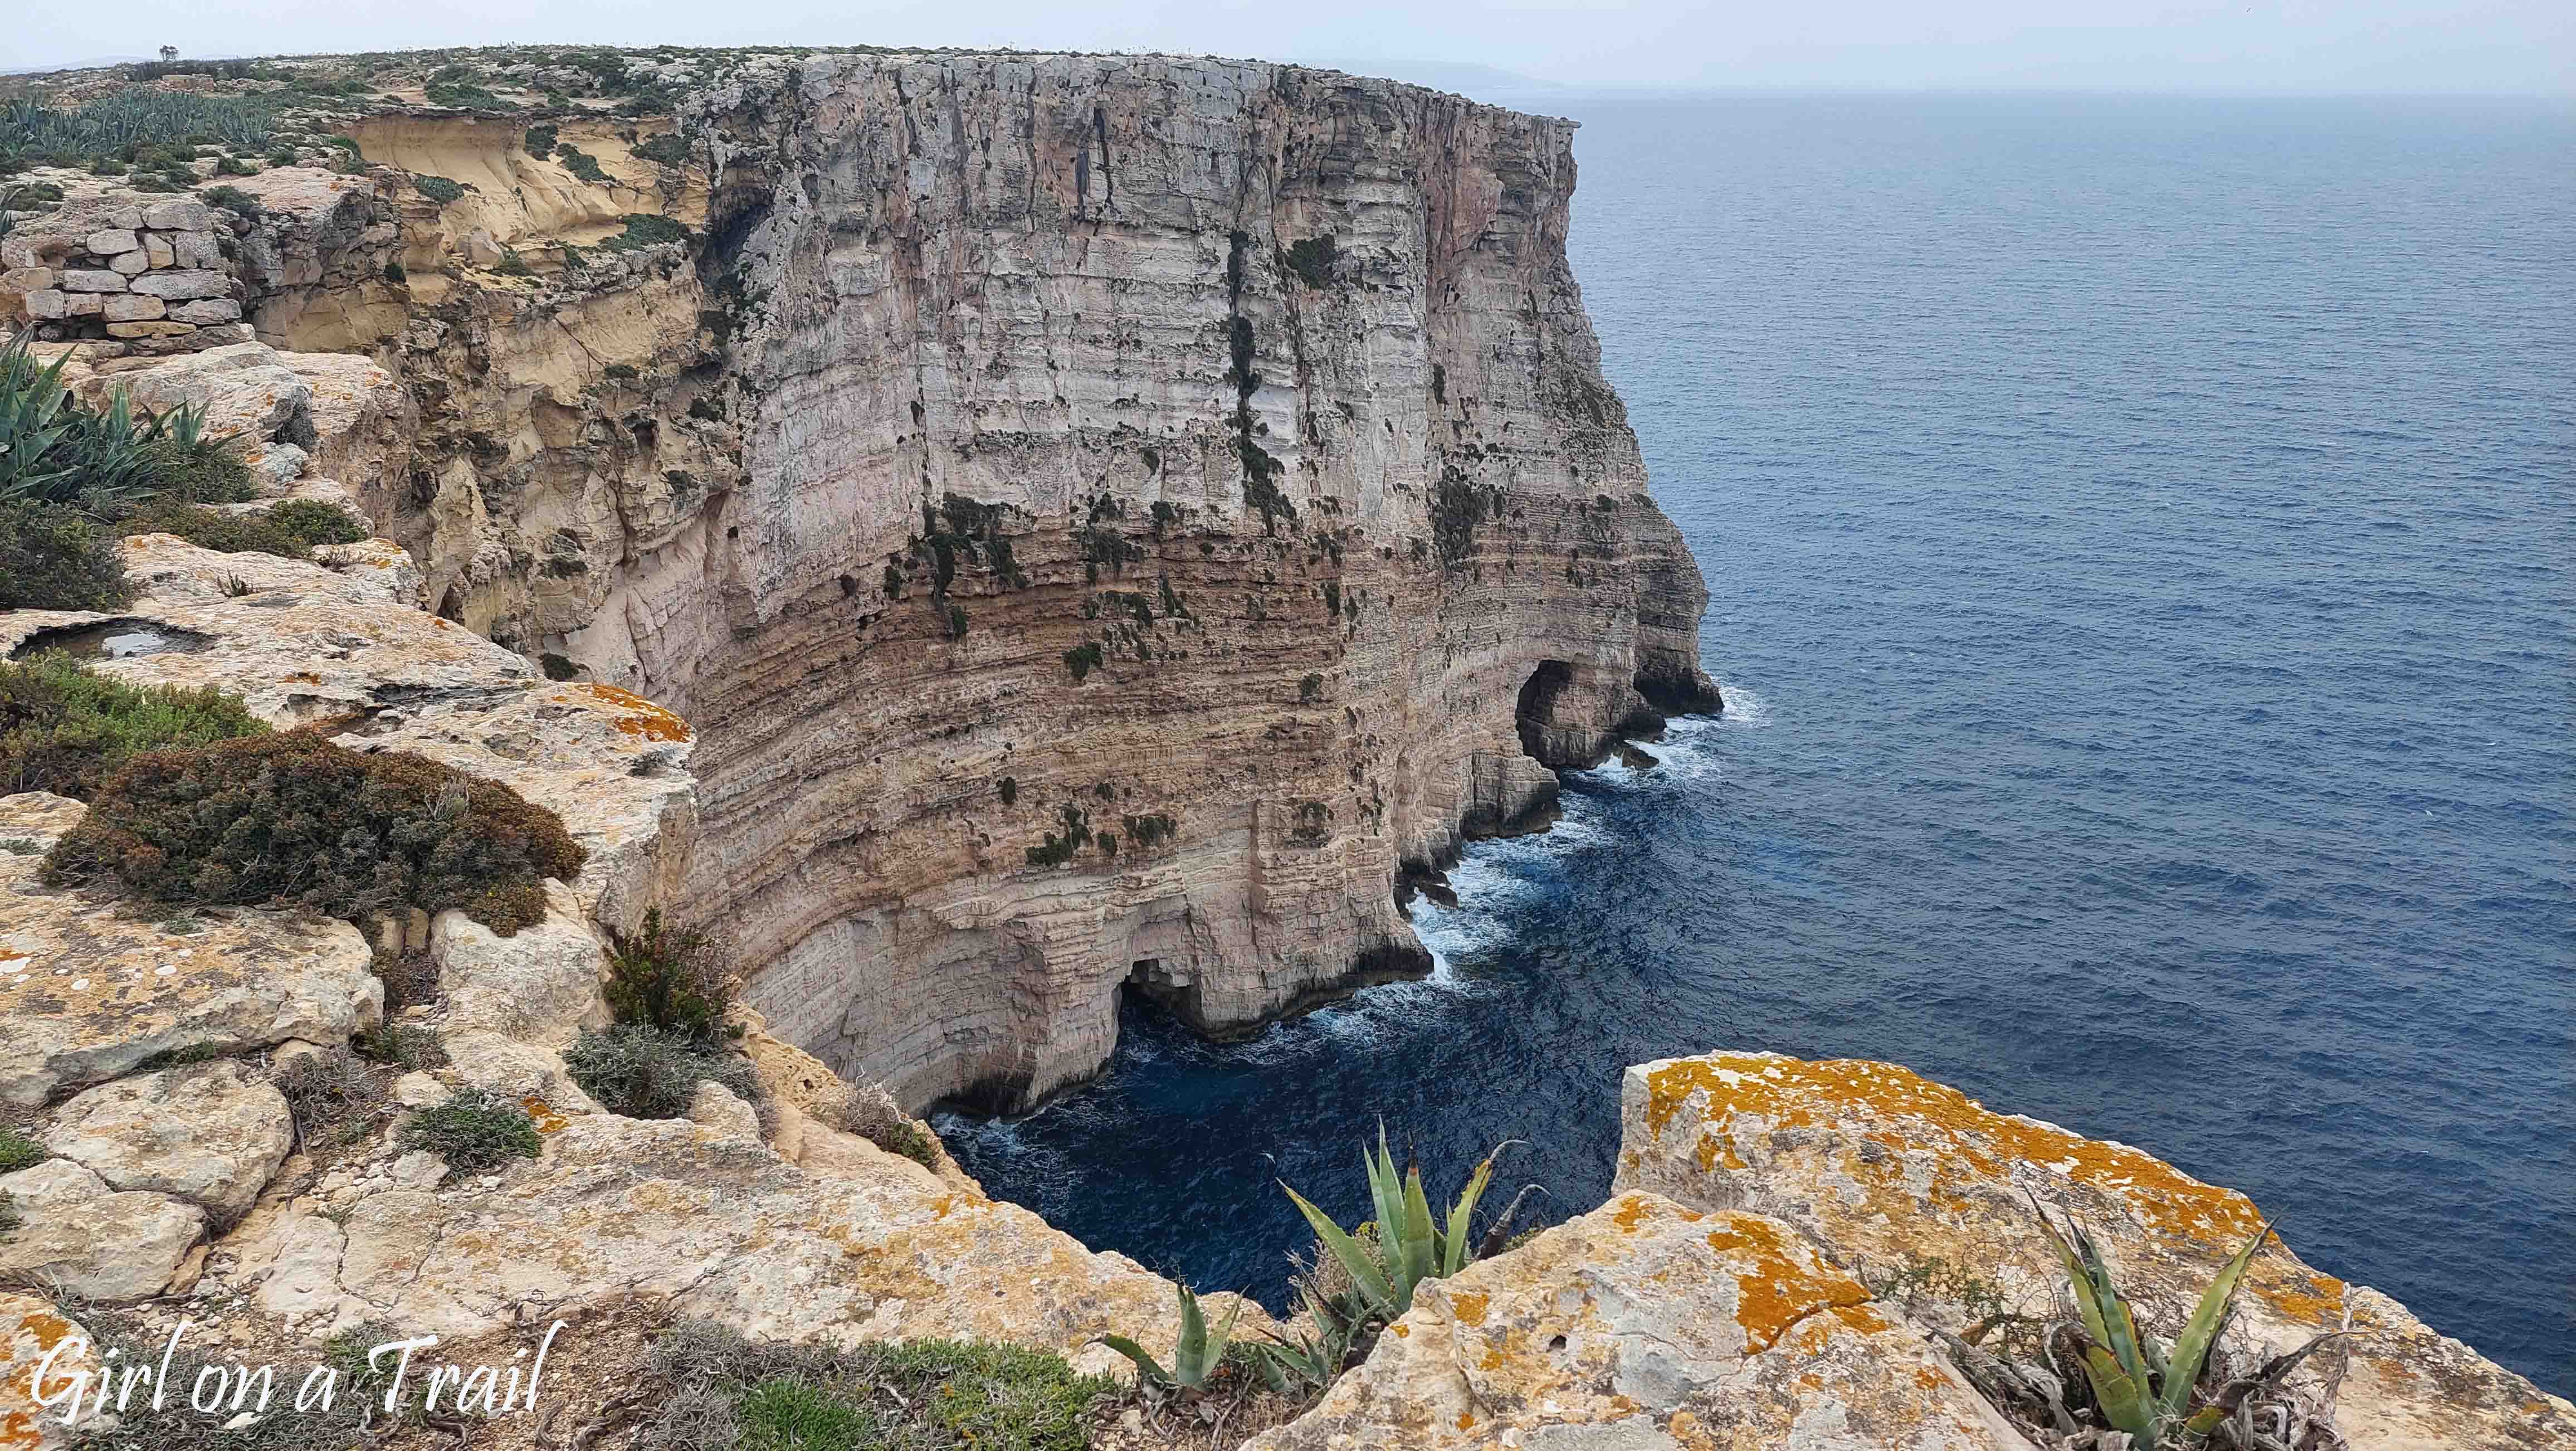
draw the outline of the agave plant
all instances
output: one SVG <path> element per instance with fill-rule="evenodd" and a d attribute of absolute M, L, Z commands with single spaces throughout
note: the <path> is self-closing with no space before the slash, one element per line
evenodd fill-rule
<path fill-rule="evenodd" d="M 2070 1214 L 2063 1234 L 2043 1209 L 2038 1214 L 2044 1233 L 2064 1262 L 2083 1329 L 2063 1328 L 2102 1421 L 2128 1436 L 2137 1451 L 2164 1451 L 2203 1444 L 2257 1395 L 2273 1391 L 2296 1365 L 2335 1333 L 2319 1336 L 2295 1351 L 2271 1359 L 2249 1376 L 2211 1376 L 2213 1353 L 2248 1265 L 2273 1231 L 2269 1221 L 2235 1253 L 2207 1287 L 2180 1333 L 2167 1348 L 2140 1330 L 2130 1301 L 2120 1293 L 2101 1249 Z M 2073 1426 L 2061 1408 L 2049 1407 L 2053 1417 L 2067 1430 Z M 2230 1437 L 2237 1445 L 2259 1443 Z"/>
<path fill-rule="evenodd" d="M 1226 1359 L 1241 1306 L 1239 1300 L 1220 1325 L 1210 1328 L 1194 1292 L 1184 1284 L 1177 1287 L 1182 1324 L 1171 1367 L 1167 1368 L 1131 1338 L 1117 1335 L 1095 1336 L 1095 1343 L 1105 1344 L 1137 1365 L 1141 1383 L 1167 1393 L 1195 1392 L 1205 1387 Z"/>
<path fill-rule="evenodd" d="M 1444 1221 L 1435 1217 L 1427 1201 L 1418 1166 L 1409 1165 L 1399 1174 L 1381 1123 L 1379 1144 L 1373 1152 L 1363 1147 L 1364 1164 L 1376 1212 L 1375 1245 L 1364 1245 L 1291 1187 L 1282 1186 L 1328 1250 L 1349 1274 L 1355 1291 L 1374 1313 L 1391 1322 L 1410 1309 L 1416 1288 L 1424 1281 L 1454 1275 L 1471 1260 L 1474 1248 L 1470 1222 L 1474 1206 L 1491 1181 L 1496 1156 L 1489 1154 L 1475 1169 Z"/>
<path fill-rule="evenodd" d="M 77 483 L 64 442 L 81 426 L 82 416 L 71 404 L 61 380 L 68 353 L 48 365 L 38 365 L 29 347 L 30 334 L 22 331 L 0 351 L 0 501 L 27 500 L 54 501 L 58 494 L 76 491 Z"/>

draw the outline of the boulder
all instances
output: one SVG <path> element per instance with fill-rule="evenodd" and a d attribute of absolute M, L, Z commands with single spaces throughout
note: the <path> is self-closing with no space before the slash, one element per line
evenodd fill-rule
<path fill-rule="evenodd" d="M 1648 1190 L 1701 1209 L 1741 1209 L 1781 1218 L 1841 1265 L 1881 1275 L 1934 1265 L 1972 1267 L 1987 1296 L 2014 1310 L 2040 1310 L 2057 1295 L 2064 1273 L 2036 1221 L 2032 1200 L 2074 1213 L 2105 1247 L 2122 1286 L 2148 1307 L 2189 1307 L 2232 1252 L 2259 1232 L 2265 1217 L 2244 1195 L 2203 1183 L 2138 1149 L 1988 1109 L 1964 1094 L 1893 1065 L 1861 1061 L 1812 1062 L 1763 1053 L 1721 1053 L 1633 1066 L 1623 1079 L 1623 1141 L 1613 1191 Z M 2576 1444 L 2576 1408 L 2426 1327 L 2395 1301 L 2314 1270 L 2276 1240 L 2251 1262 L 2226 1342 L 2252 1355 L 2276 1354 L 2347 1325 L 2357 1335 L 2320 1351 L 2299 1374 L 2339 1379 L 2338 1425 L 2354 1449 Z M 1909 1304 L 1911 1314 L 1938 1328 L 1956 1328 L 1969 1312 L 1934 1293 Z M 2179 1326 L 2151 1323 L 2150 1331 L 2169 1338 Z"/>
<path fill-rule="evenodd" d="M 203 1206 L 218 1225 L 235 1221 L 248 1211 L 294 1144 L 294 1126 L 286 1100 L 267 1079 L 229 1060 L 182 1066 L 127 1078 L 84 1091 L 59 1108 L 43 1139 L 50 1149 L 90 1170 L 116 1190 L 156 1190 Z"/>
<path fill-rule="evenodd" d="M 720 1136 L 737 1137 L 759 1141 L 762 1137 L 758 1115 L 754 1108 L 725 1087 L 712 1081 L 701 1081 L 685 1116 L 690 1121 L 715 1132 Z"/>
<path fill-rule="evenodd" d="M 287 366 L 275 351 L 255 342 L 209 349 L 84 386 L 83 394 L 95 403 L 111 386 L 123 390 L 136 405 L 159 411 L 187 404 L 205 409 L 205 430 L 210 434 L 238 433 L 260 442 L 285 434 L 293 442 L 310 428 L 311 386 Z"/>
<path fill-rule="evenodd" d="M 607 968 L 604 949 L 583 918 L 579 902 L 562 885 L 552 885 L 545 919 L 504 939 L 458 910 L 443 911 L 432 922 L 430 945 L 449 1001 L 445 1024 L 450 1032 L 485 1030 L 557 1048 L 569 1045 L 581 1027 L 605 1027 L 610 1019 L 599 989 Z"/>
<path fill-rule="evenodd" d="M 152 921 L 83 893 L 47 888 L 36 882 L 41 856 L 0 851 L 0 1021 L 0 1102 L 39 1105 L 63 1089 L 114 1078 L 158 1054 L 201 1047 L 226 1052 L 263 1047 L 293 1038 L 336 1043 L 381 1017 L 382 986 L 369 972 L 370 954 L 364 939 L 348 924 L 293 914 L 241 911 L 221 916 Z M 47 844 L 77 816 L 56 805 L 62 798 L 19 796 L 0 799 L 0 836 Z"/>
<path fill-rule="evenodd" d="M 1301 1419 L 1248 1441 L 1244 1451 L 1360 1451 L 1519 1447 L 1626 1451 L 1790 1447 L 1806 1451 L 2001 1451 L 2026 1445 L 1941 1358 L 1852 1277 L 1828 1264 L 1785 1223 L 1752 1214 L 1690 1210 L 1652 1193 L 1628 1193 L 1521 1246 L 1417 1291 L 1412 1309 Z"/>
<path fill-rule="evenodd" d="M 0 1282 L 33 1282 L 56 1287 L 62 1294 L 119 1303 L 159 1294 L 183 1273 L 205 1228 L 205 1214 L 199 1207 L 153 1192 L 112 1192 L 100 1178 L 75 1164 L 56 1160 L 0 1178 L 0 1192 L 9 1195 L 22 1223 L 0 1238 Z"/>

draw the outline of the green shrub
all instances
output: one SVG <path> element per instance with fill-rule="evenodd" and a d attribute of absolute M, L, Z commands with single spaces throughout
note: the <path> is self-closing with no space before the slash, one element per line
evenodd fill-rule
<path fill-rule="evenodd" d="M 685 1116 L 702 1081 L 714 1081 L 749 1103 L 760 1101 L 760 1083 L 749 1061 L 726 1050 L 710 1048 L 687 1033 L 623 1022 L 605 1030 L 585 1030 L 563 1057 L 571 1077 L 583 1090 L 611 1112 L 634 1118 L 669 1119 Z"/>
<path fill-rule="evenodd" d="M 681 165 L 688 159 L 689 145 L 678 132 L 668 132 L 648 138 L 633 148 L 633 154 L 639 158 L 661 165 Z"/>
<path fill-rule="evenodd" d="M 463 184 L 444 177 L 432 175 L 418 175 L 413 178 L 414 189 L 443 207 L 460 199 L 468 188 Z"/>
<path fill-rule="evenodd" d="M 88 672 L 66 654 L 50 650 L 22 662 L 0 662 L 0 794 L 39 790 L 86 800 L 92 797 L 121 763 L 135 752 L 177 746 L 194 746 L 265 733 L 269 728 L 232 697 L 211 688 L 192 690 L 168 686 L 137 688 Z"/>
<path fill-rule="evenodd" d="M 633 250 L 663 243 L 688 240 L 691 234 L 687 226 L 671 218 L 650 214 L 628 214 L 623 218 L 624 230 L 618 235 L 605 239 L 599 244 L 604 250 L 615 251 Z"/>
<path fill-rule="evenodd" d="M 75 505 L 102 519 L 164 494 L 202 503 L 250 498 L 248 473 L 227 439 L 202 433 L 203 410 L 185 406 L 157 415 L 135 413 L 121 390 L 97 411 L 82 407 L 61 382 L 69 353 L 41 365 L 33 355 L 30 335 L 22 331 L 0 348 L 0 501 Z"/>
<path fill-rule="evenodd" d="M 21 1218 L 15 1207 L 13 1196 L 4 1190 L 0 1190 L 0 1239 L 4 1239 L 22 1223 Z"/>
<path fill-rule="evenodd" d="M 1086 643 L 1064 653 L 1063 660 L 1076 682 L 1081 683 L 1092 670 L 1103 668 L 1104 660 L 1103 647 L 1097 641 Z"/>
<path fill-rule="evenodd" d="M 635 1444 L 642 1451 L 700 1451 L 719 1446 L 764 1451 L 1085 1451 L 1094 1404 L 1118 1388 L 1108 1377 L 1077 1374 L 1058 1354 L 1008 1345 L 925 1340 L 865 1344 L 847 1349 L 748 1345 L 731 1332 L 704 1322 L 684 1322 L 657 1343 L 645 1367 L 660 1387 Z"/>
<path fill-rule="evenodd" d="M 494 271 L 503 275 L 521 277 L 534 276 L 533 270 L 525 260 L 514 248 L 504 247 L 499 261 L 495 264 Z"/>
<path fill-rule="evenodd" d="M 338 505 L 319 501 L 285 501 L 268 510 L 235 513 L 183 503 L 157 501 L 127 518 L 123 527 L 127 534 L 170 533 L 196 546 L 223 553 L 258 552 L 295 560 L 308 560 L 315 545 L 323 543 L 351 543 L 370 537 L 366 526 Z"/>
<path fill-rule="evenodd" d="M 1091 843 L 1093 834 L 1084 811 L 1066 802 L 1060 808 L 1060 816 L 1064 829 L 1061 833 L 1050 832 L 1045 835 L 1043 845 L 1025 848 L 1027 862 L 1032 866 L 1055 867 L 1070 861 L 1080 848 Z"/>
<path fill-rule="evenodd" d="M 530 1115 L 521 1105 L 479 1089 L 466 1089 L 440 1104 L 417 1110 L 399 1134 L 402 1148 L 436 1153 L 458 1172 L 477 1173 L 497 1167 L 514 1157 L 535 1158 L 541 1152 L 542 1140 Z"/>
<path fill-rule="evenodd" d="M 113 611 L 128 603 L 136 593 L 126 574 L 123 557 L 114 532 L 100 527 L 77 508 L 31 502 L 0 502 L 0 610 L 29 609 Z"/>
<path fill-rule="evenodd" d="M 226 185 L 218 185 L 199 192 L 199 200 L 208 205 L 245 217 L 254 219 L 262 214 L 263 208 L 256 198 L 239 188 Z M 294 161 L 293 153 L 285 153 L 286 159 L 280 162 L 276 156 L 271 157 L 272 164 L 291 165 Z"/>
<path fill-rule="evenodd" d="M 596 159 L 569 143 L 561 143 L 556 149 L 556 156 L 569 171 L 584 182 L 607 183 L 613 180 L 600 166 Z"/>
<path fill-rule="evenodd" d="M 127 85 L 61 110 L 24 99 L 0 106 L 0 151 L 52 155 L 76 162 L 187 142 L 192 137 L 205 137 L 228 147 L 255 151 L 268 147 L 279 98 L 265 94 L 217 96 L 167 91 L 148 85 Z"/>
<path fill-rule="evenodd" d="M 543 158 L 550 155 L 556 147 L 559 132 L 556 126 L 548 124 L 528 126 L 523 137 L 524 150 L 532 156 Z"/>
<path fill-rule="evenodd" d="M 587 857 L 552 812 L 530 804 L 510 789 L 412 754 L 354 752 L 308 729 L 134 755 L 96 793 L 88 816 L 50 851 L 44 874 L 55 883 L 111 877 L 146 899 L 209 905 L 292 904 L 356 922 L 406 906 L 434 913 L 454 906 L 505 936 L 544 917 L 543 878 L 573 881 Z"/>
<path fill-rule="evenodd" d="M 649 909 L 634 935 L 611 932 L 610 977 L 603 994 L 618 1023 L 646 1026 L 678 1035 L 702 1046 L 711 1046 L 739 1033 L 739 1028 L 725 1022 L 739 984 L 721 945 L 698 928 L 666 928 L 658 908 Z"/>
<path fill-rule="evenodd" d="M 1338 248 L 1335 238 L 1328 234 L 1321 237 L 1302 239 L 1285 249 L 1284 259 L 1288 268 L 1308 286 L 1320 288 L 1330 285 Z"/>
<path fill-rule="evenodd" d="M 33 1166 L 50 1158 L 50 1151 L 9 1124 L 0 1123 L 0 1174 L 13 1173 Z"/>

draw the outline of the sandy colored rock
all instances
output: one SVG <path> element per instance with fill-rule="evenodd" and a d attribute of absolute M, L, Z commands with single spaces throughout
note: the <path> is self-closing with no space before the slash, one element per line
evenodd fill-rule
<path fill-rule="evenodd" d="M 274 1227 L 298 1273 L 278 1308 L 301 1307 L 305 1325 L 343 1324 L 378 1315 L 429 1333 L 464 1337 L 497 1328 L 526 1306 L 564 1314 L 630 1291 L 669 1296 L 675 1313 L 711 1317 L 757 1339 L 845 1342 L 927 1335 L 1007 1340 L 1061 1350 L 1090 1369 L 1120 1364 L 1088 1337 L 1130 1326 L 1149 1345 L 1168 1350 L 1177 1328 L 1170 1284 L 1118 1256 L 1093 1254 L 1024 1210 L 912 1179 L 832 1179 L 802 1172 L 750 1139 L 716 1136 L 687 1121 L 646 1122 L 594 1115 L 548 1119 L 545 1158 L 508 1168 L 497 1188 L 453 1184 L 437 1193 L 388 1188 L 361 1197 L 335 1227 L 298 1215 Z M 320 1284 L 324 1260 L 337 1265 Z"/>
<path fill-rule="evenodd" d="M 84 250 L 102 256 L 108 256 L 141 251 L 142 243 L 136 232 L 129 229 L 113 229 L 90 234 L 83 242 Z"/>
<path fill-rule="evenodd" d="M 1780 1222 L 1752 1214 L 1692 1211 L 1654 1194 L 1627 1193 L 1510 1253 L 1420 1288 L 1411 1311 L 1303 1418 L 1249 1441 L 1244 1451 L 1365 1451 L 1503 1447 L 1660 1451 L 1795 1447 L 1802 1451 L 1998 1451 L 2025 1446 L 1918 1336 Z"/>
<path fill-rule="evenodd" d="M 41 857 L 0 851 L 0 1016 L 10 1027 L 0 1038 L 0 1101 L 32 1106 L 68 1088 L 117 1077 L 158 1053 L 202 1047 L 224 1052 L 262 1047 L 294 1038 L 337 1043 L 381 1017 L 382 987 L 368 971 L 370 956 L 364 940 L 348 924 L 297 914 L 244 911 L 183 921 L 184 932 L 166 924 L 163 915 L 136 915 L 108 899 L 41 886 L 36 879 Z"/>
<path fill-rule="evenodd" d="M 267 1080 L 236 1062 L 222 1060 L 127 1077 L 80 1093 L 56 1109 L 43 1137 L 48 1148 L 95 1173 L 114 1189 L 153 1191 L 185 1199 L 205 1209 L 218 1226 L 238 1219 L 247 1212 L 294 1144 L 294 1126 L 284 1097 Z"/>
<path fill-rule="evenodd" d="M 0 1289 L 0 1451 L 60 1451 L 69 1444 L 62 1423 L 62 1396 L 68 1377 L 85 1371 L 95 1374 L 102 1364 L 89 1331 L 52 1302 L 26 1294 Z M 51 1373 L 41 1386 L 35 1381 L 40 1369 Z M 39 1394 L 55 1398 L 49 1406 L 34 1399 Z"/>
<path fill-rule="evenodd" d="M 486 1030 L 559 1048 L 570 1044 L 581 1027 L 605 1027 L 610 1020 L 599 990 L 606 971 L 605 951 L 584 918 L 581 905 L 566 887 L 549 886 L 548 910 L 543 920 L 504 939 L 458 910 L 441 911 L 433 920 L 430 945 L 448 1001 L 445 1022 L 451 1031 Z"/>
<path fill-rule="evenodd" d="M 133 291 L 167 299 L 217 298 L 227 296 L 232 290 L 232 281 L 228 274 L 214 269 L 173 269 L 149 273 L 134 279 L 130 285 Z"/>
<path fill-rule="evenodd" d="M 1613 1192 L 1642 1188 L 1703 1209 L 1742 1209 L 1786 1220 L 1840 1265 L 1879 1275 L 1936 1260 L 1973 1270 L 2012 1308 L 2044 1309 L 2063 1275 L 2035 1222 L 2030 1199 L 2075 1213 L 2105 1246 L 2125 1290 L 2150 1307 L 2191 1305 L 2228 1255 L 2258 1231 L 2263 1215 L 2244 1195 L 2200 1182 L 2140 1150 L 1988 1109 L 1962 1093 L 1893 1065 L 1854 1060 L 1813 1062 L 1760 1053 L 1721 1053 L 1633 1066 L 1623 1080 L 1623 1143 Z M 2413 1447 L 2535 1447 L 2576 1442 L 2576 1409 L 2423 1325 L 2394 1301 L 2311 1268 L 2278 1242 L 2254 1259 L 2239 1295 L 2232 1335 L 2257 1353 L 2274 1355 L 2347 1323 L 2359 1335 L 2312 1358 L 2318 1376 L 2343 1371 L 2337 1423 L 2356 1451 Z M 1954 1328 L 1964 1312 L 1935 1302 L 1913 1307 L 1928 1322 Z M 2169 1339 L 2177 1325 L 2149 1326 Z"/>
<path fill-rule="evenodd" d="M 168 339 L 186 336 L 196 330 L 194 325 L 164 320 L 147 321 L 109 322 L 105 329 L 111 338 L 132 340 L 139 339 Z"/>
<path fill-rule="evenodd" d="M 142 225 L 156 230 L 204 232 L 215 224 L 216 212 L 203 203 L 191 201 L 167 201 L 144 206 L 141 211 Z"/>
<path fill-rule="evenodd" d="M 203 1209 L 153 1192 L 113 1192 L 98 1176 L 68 1161 L 56 1160 L 0 1178 L 0 1193 L 9 1194 L 22 1222 L 0 1238 L 0 1281 L 57 1286 L 62 1294 L 109 1302 L 129 1301 L 158 1294 L 182 1273 L 207 1225 Z"/>
<path fill-rule="evenodd" d="M 163 318 L 168 305 L 158 298 L 136 295 L 117 295 L 106 298 L 102 305 L 102 315 L 111 322 L 150 321 Z"/>
<path fill-rule="evenodd" d="M 699 1084 L 684 1118 L 721 1136 L 747 1138 L 758 1142 L 762 1137 L 758 1116 L 754 1108 L 722 1085 L 709 1081 L 703 1081 Z"/>
<path fill-rule="evenodd" d="M 154 234 L 144 237 L 144 246 L 146 265 L 152 268 L 165 268 L 173 266 L 176 261 L 176 252 L 169 234 Z"/>
<path fill-rule="evenodd" d="M 109 269 L 131 278 L 149 269 L 152 265 L 147 252 L 139 247 L 133 251 L 109 259 Z"/>
<path fill-rule="evenodd" d="M 111 270 L 95 269 L 68 269 L 62 272 L 60 287 L 67 292 L 106 293 L 120 293 L 128 290 L 127 280 L 123 275 Z"/>

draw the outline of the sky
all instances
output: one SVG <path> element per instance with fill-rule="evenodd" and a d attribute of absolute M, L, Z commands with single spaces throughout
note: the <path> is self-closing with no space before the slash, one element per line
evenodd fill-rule
<path fill-rule="evenodd" d="M 23 0 L 0 36 L 0 67 L 15 69 L 146 54 L 167 43 L 192 56 L 330 52 L 518 42 L 642 45 L 853 44 L 1163 51 L 1326 61 L 1398 74 L 1427 62 L 1489 67 L 1548 83 L 1579 88 L 2205 92 L 2240 94 L 2498 93 L 2576 96 L 2576 0 L 1766 0 L 1488 0 L 1393 4 L 1338 0 L 586 0 L 122 0 L 112 5 Z"/>

